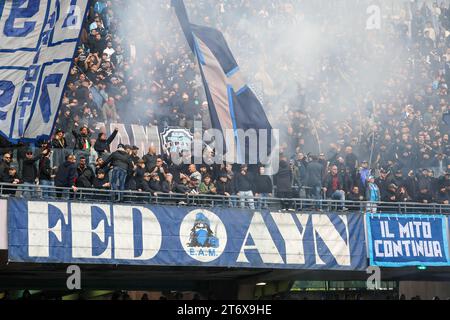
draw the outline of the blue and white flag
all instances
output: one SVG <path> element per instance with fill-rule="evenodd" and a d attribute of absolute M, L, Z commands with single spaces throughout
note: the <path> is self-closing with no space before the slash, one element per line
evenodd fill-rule
<path fill-rule="evenodd" d="M 237 163 L 247 163 L 246 158 L 255 155 L 249 153 L 249 147 L 243 138 L 243 133 L 253 129 L 258 139 L 258 151 L 262 148 L 267 151 L 264 157 L 269 156 L 272 151 L 272 128 L 261 103 L 246 83 L 241 73 L 238 65 L 222 33 L 215 29 L 208 27 L 190 24 L 183 0 L 172 0 L 172 3 L 188 43 L 198 60 L 208 103 L 211 120 L 213 128 L 221 130 L 225 139 L 225 150 L 230 159 L 235 159 Z M 260 152 L 256 152 L 256 148 L 252 148 L 252 152 L 257 153 L 261 156 Z"/>
<path fill-rule="evenodd" d="M 76 264 L 96 264 L 158 266 L 248 268 L 252 269 L 331 270 L 361 271 L 367 269 L 363 216 L 358 214 L 316 213 L 294 213 L 213 208 L 157 206 L 147 205 L 143 206 L 117 205 L 94 203 L 29 201 L 12 198 L 7 200 L 0 200 L 0 208 L 8 212 L 8 260 L 14 262 Z"/>
<path fill-rule="evenodd" d="M 49 138 L 53 129 L 79 37 L 89 1 L 83 0 L 0 0 L 0 134 L 11 142 L 24 141 L 36 141 Z"/>
<path fill-rule="evenodd" d="M 450 259 L 448 247 L 448 230 L 446 218 L 442 215 L 407 215 L 385 214 L 367 214 L 366 219 L 369 249 L 370 265 L 386 267 L 425 266 L 450 266 Z"/>

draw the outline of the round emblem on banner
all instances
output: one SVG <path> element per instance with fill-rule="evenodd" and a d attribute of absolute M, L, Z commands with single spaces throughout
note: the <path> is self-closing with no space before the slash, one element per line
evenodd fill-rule
<path fill-rule="evenodd" d="M 219 217 L 211 211 L 199 209 L 190 212 L 186 215 L 181 224 L 180 231 L 180 240 L 184 249 L 189 256 L 198 261 L 203 262 L 209 262 L 213 261 L 222 255 L 227 243 L 227 235 L 225 226 Z"/>

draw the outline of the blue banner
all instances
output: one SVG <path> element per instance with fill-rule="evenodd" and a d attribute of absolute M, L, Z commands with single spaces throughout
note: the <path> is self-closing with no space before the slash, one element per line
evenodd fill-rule
<path fill-rule="evenodd" d="M 33 142 L 42 139 L 48 140 L 54 126 L 70 69 L 88 7 L 88 1 L 70 0 L 0 0 L 0 135 L 12 142 L 16 142 L 20 140 Z"/>
<path fill-rule="evenodd" d="M 382 214 L 368 214 L 366 217 L 369 249 L 370 265 L 389 267 L 418 266 L 449 266 L 450 264 L 448 249 L 447 222 L 445 217 L 441 215 L 404 215 Z"/>
<path fill-rule="evenodd" d="M 248 268 L 293 269 L 365 270 L 367 264 L 364 235 L 363 216 L 358 214 L 319 214 L 287 213 L 216 208 L 206 209 L 187 207 L 114 205 L 105 204 L 25 201 L 11 198 L 8 202 L 9 260 L 17 262 L 138 265 L 225 267 Z"/>

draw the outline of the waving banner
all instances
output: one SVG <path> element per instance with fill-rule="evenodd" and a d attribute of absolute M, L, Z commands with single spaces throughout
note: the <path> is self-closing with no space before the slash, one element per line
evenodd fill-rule
<path fill-rule="evenodd" d="M 116 205 L 67 202 L 29 202 L 18 199 L 9 199 L 8 206 L 9 260 L 17 262 L 108 264 L 163 266 L 189 266 L 285 269 L 364 270 L 367 266 L 364 233 L 363 216 L 355 214 L 283 213 L 277 212 L 214 208 L 206 209 L 187 207 L 136 205 Z"/>
<path fill-rule="evenodd" d="M 450 262 L 448 249 L 447 222 L 445 216 L 439 215 L 404 215 L 382 214 L 368 214 L 366 218 L 369 249 L 370 264 L 375 266 L 392 267 L 415 266 L 450 266 Z"/>
<path fill-rule="evenodd" d="M 258 154 L 258 161 L 263 162 L 270 160 L 266 157 L 271 154 L 274 147 L 272 137 L 273 129 L 262 105 L 255 94 L 246 83 L 239 67 L 222 33 L 218 30 L 208 27 L 191 24 L 189 20 L 183 0 L 172 0 L 171 2 L 190 48 L 197 57 L 206 95 L 213 128 L 221 131 L 225 141 L 225 148 L 227 153 L 226 160 L 231 163 L 249 163 L 247 158 L 251 159 L 251 154 Z M 249 146 L 245 138 L 245 132 L 252 133 L 258 137 L 256 146 Z"/>
<path fill-rule="evenodd" d="M 42 139 L 48 139 L 51 133 L 58 113 L 59 107 L 87 8 L 88 1 L 83 0 L 0 0 L 0 134 L 11 142 L 24 141 L 34 141 Z"/>

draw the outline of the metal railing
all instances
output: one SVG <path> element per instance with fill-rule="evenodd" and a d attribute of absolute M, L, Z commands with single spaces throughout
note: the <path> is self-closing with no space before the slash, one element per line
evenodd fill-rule
<path fill-rule="evenodd" d="M 407 202 L 378 202 L 327 200 L 267 197 L 269 198 L 254 197 L 226 196 L 203 194 L 152 193 L 133 191 L 125 191 L 79 188 L 75 191 L 71 188 L 26 184 L 10 184 L 0 183 L 0 198 L 7 198 L 11 197 L 32 200 L 42 200 L 46 201 L 65 200 L 85 202 L 106 203 L 146 204 L 159 205 L 213 207 L 280 210 L 303 211 L 322 211 L 326 212 L 337 211 L 348 211 L 358 213 L 364 213 L 369 209 L 377 212 L 402 214 L 407 213 L 436 214 L 445 214 L 450 215 L 450 205 L 439 204 L 435 203 L 428 204 Z"/>

